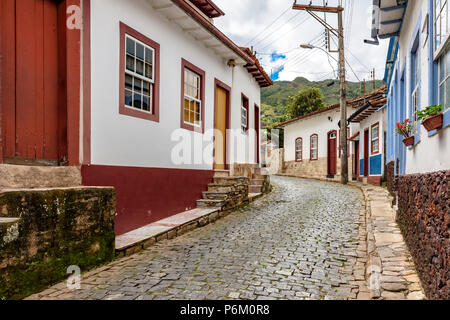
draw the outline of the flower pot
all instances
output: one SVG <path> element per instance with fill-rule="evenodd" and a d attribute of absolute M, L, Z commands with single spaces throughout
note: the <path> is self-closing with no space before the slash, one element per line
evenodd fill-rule
<path fill-rule="evenodd" d="M 443 123 L 443 114 L 441 113 L 438 114 L 433 116 L 431 116 L 427 118 L 422 121 L 423 126 L 425 127 L 427 131 L 431 131 L 439 128 L 442 127 Z"/>
<path fill-rule="evenodd" d="M 414 136 L 411 136 L 403 139 L 403 143 L 407 146 L 411 146 L 414 145 Z"/>

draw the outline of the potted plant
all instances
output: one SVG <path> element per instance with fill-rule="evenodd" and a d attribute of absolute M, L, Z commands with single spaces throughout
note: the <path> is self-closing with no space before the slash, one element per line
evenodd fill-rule
<path fill-rule="evenodd" d="M 397 123 L 396 130 L 397 134 L 404 136 L 403 143 L 407 146 L 412 146 L 414 143 L 414 136 L 411 135 L 413 128 L 412 123 L 411 125 L 410 119 L 406 119 L 406 120 L 400 123 Z"/>
<path fill-rule="evenodd" d="M 419 111 L 418 112 L 418 119 L 422 121 L 422 125 L 426 128 L 427 131 L 431 131 L 439 128 L 442 127 L 443 123 L 442 105 L 432 105 L 434 106 L 429 106 L 423 110 Z"/>

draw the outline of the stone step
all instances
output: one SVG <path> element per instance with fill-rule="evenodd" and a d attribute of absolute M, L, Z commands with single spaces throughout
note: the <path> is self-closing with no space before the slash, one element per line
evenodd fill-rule
<path fill-rule="evenodd" d="M 263 180 L 264 180 L 265 176 L 266 175 L 258 174 L 253 174 L 253 175 L 252 179 Z"/>
<path fill-rule="evenodd" d="M 201 209 L 197 208 L 189 211 L 183 212 L 126 233 L 115 237 L 115 244 L 116 254 L 120 256 L 132 254 L 144 248 L 146 248 L 163 239 L 170 239 L 175 236 L 178 236 L 198 227 L 204 226 L 205 224 L 214 222 L 219 216 L 219 208 L 215 208 Z"/>
<path fill-rule="evenodd" d="M 255 185 L 263 185 L 264 181 L 264 179 L 252 179 L 250 182 L 250 186 Z"/>
<path fill-rule="evenodd" d="M 78 167 L 70 166 L 65 167 L 37 166 L 33 166 L 0 164 L 0 189 L 18 189 L 22 188 L 26 189 L 45 188 L 57 188 L 76 187 L 82 185 L 81 171 Z"/>
<path fill-rule="evenodd" d="M 230 175 L 230 171 L 228 170 L 214 170 L 214 177 L 229 177 Z"/>
<path fill-rule="evenodd" d="M 232 192 L 235 190 L 234 185 L 235 184 L 217 184 L 211 183 L 213 184 L 208 184 L 208 191 L 212 192 L 216 191 L 217 192 Z"/>
<path fill-rule="evenodd" d="M 249 193 L 261 193 L 262 187 L 262 185 L 253 185 L 249 187 Z"/>
<path fill-rule="evenodd" d="M 221 208 L 225 205 L 225 201 L 223 200 L 202 199 L 201 199 L 196 201 L 198 209 L 199 208 Z"/>
<path fill-rule="evenodd" d="M 234 192 L 214 191 L 209 191 L 201 193 L 203 194 L 203 199 L 208 200 L 227 200 L 230 196 L 231 192 L 232 193 Z"/>
<path fill-rule="evenodd" d="M 0 226 L 7 226 L 7 227 L 21 220 L 19 219 L 21 218 L 14 218 L 4 217 L 0 217 Z"/>
<path fill-rule="evenodd" d="M 269 170 L 266 168 L 255 168 L 254 173 L 254 174 L 261 175 L 269 175 Z"/>
<path fill-rule="evenodd" d="M 226 185 L 233 184 L 238 184 L 249 183 L 249 178 L 243 177 L 214 177 L 214 184 L 222 184 Z"/>

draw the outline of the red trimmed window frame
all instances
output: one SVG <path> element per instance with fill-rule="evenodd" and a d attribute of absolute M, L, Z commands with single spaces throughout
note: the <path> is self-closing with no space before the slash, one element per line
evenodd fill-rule
<path fill-rule="evenodd" d="M 380 153 L 380 128 L 379 121 L 371 126 L 370 133 L 370 137 L 371 151 L 371 155 L 375 155 Z M 373 127 L 374 129 L 377 125 L 378 127 L 378 150 L 374 151 L 373 136 Z"/>
<path fill-rule="evenodd" d="M 315 133 L 310 136 L 310 161 L 317 161 L 319 157 L 319 139 L 318 134 Z M 313 158 L 312 155 L 313 151 L 312 146 L 312 141 L 313 137 L 317 137 L 317 158 Z"/>
<path fill-rule="evenodd" d="M 241 93 L 241 107 L 243 106 L 247 111 L 246 126 L 246 130 L 242 132 L 245 134 L 248 134 L 249 130 L 249 98 L 243 93 Z M 242 131 L 242 118 L 240 121 L 240 126 Z M 241 118 L 242 116 L 242 109 L 241 111 Z"/>
<path fill-rule="evenodd" d="M 300 137 L 295 140 L 295 161 L 298 162 L 303 162 L 303 139 Z M 297 141 L 301 141 L 301 156 L 300 160 L 297 156 L 297 151 L 298 153 L 297 146 Z"/>
<path fill-rule="evenodd" d="M 205 71 L 183 58 L 181 60 L 181 97 L 180 120 L 180 127 L 187 130 L 202 133 L 202 135 L 205 131 L 205 81 L 206 75 Z M 185 68 L 196 74 L 200 77 L 200 95 L 201 107 L 200 106 L 201 113 L 201 126 L 195 126 L 184 122 L 184 93 L 185 95 L 184 89 L 185 79 L 184 75 Z"/>
<path fill-rule="evenodd" d="M 155 122 L 159 122 L 160 89 L 160 45 L 146 36 L 120 21 L 120 68 L 119 101 L 119 114 L 138 118 Z M 153 66 L 154 70 L 154 77 L 152 101 L 152 113 L 147 112 L 125 106 L 125 58 L 126 34 L 136 39 L 155 50 L 154 64 Z"/>

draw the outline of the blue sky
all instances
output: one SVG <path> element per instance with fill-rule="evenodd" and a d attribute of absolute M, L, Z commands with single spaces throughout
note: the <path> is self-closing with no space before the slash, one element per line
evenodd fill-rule
<path fill-rule="evenodd" d="M 317 49 L 313 50 L 301 49 L 299 44 L 310 43 L 324 48 L 325 35 L 323 26 L 305 12 L 291 10 L 293 0 L 215 0 L 216 4 L 225 12 L 226 16 L 215 19 L 215 24 L 228 36 L 239 45 L 252 46 L 257 53 L 258 57 L 266 70 L 276 80 L 292 80 L 299 76 L 305 77 L 311 80 L 331 79 L 335 77 L 337 64 L 323 52 Z M 377 79 L 383 79 L 388 44 L 387 40 L 381 41 L 380 47 L 363 44 L 363 40 L 370 37 L 372 0 L 343 0 L 345 25 L 346 47 L 346 58 L 353 71 L 347 66 L 347 76 L 350 81 L 355 81 L 364 79 L 369 80 L 371 70 L 375 67 Z M 328 23 L 337 26 L 335 15 L 329 13 L 326 18 Z M 313 4 L 323 5 L 323 0 L 313 0 Z M 338 0 L 328 0 L 329 5 L 337 5 Z M 298 0 L 298 3 L 309 3 L 311 0 Z M 281 17 L 274 23 L 270 25 L 277 17 Z M 334 47 L 335 40 L 333 38 L 331 42 Z M 335 52 L 333 57 L 338 58 Z"/>

